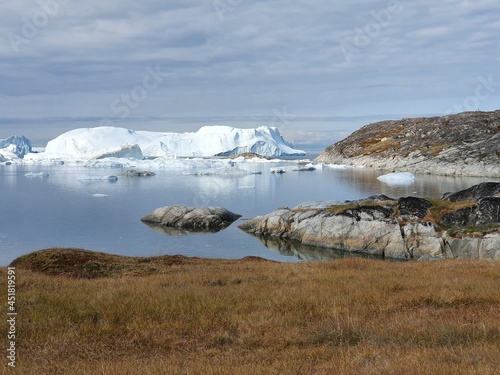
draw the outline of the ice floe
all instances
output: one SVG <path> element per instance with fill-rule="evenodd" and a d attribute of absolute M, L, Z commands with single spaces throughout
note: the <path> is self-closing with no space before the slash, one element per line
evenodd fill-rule
<path fill-rule="evenodd" d="M 409 172 L 393 172 L 377 177 L 377 179 L 385 183 L 390 184 L 411 184 L 415 181 L 415 177 L 416 178 L 414 174 Z"/>

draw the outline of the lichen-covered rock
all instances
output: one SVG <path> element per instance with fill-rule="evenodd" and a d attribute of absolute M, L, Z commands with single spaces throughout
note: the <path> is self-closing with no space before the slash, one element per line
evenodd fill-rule
<path fill-rule="evenodd" d="M 405 221 L 410 220 L 416 218 L 422 219 L 429 214 L 429 209 L 433 206 L 430 202 L 424 199 L 410 196 L 411 197 L 403 197 L 399 199 L 398 204 L 399 210 L 399 214 Z"/>
<path fill-rule="evenodd" d="M 193 207 L 182 205 L 175 205 L 160 208 L 142 217 L 141 221 L 152 225 L 169 227 L 188 230 L 189 231 L 206 231 L 211 232 L 218 231 L 227 227 L 241 216 L 231 212 L 224 208 L 220 207 Z"/>
<path fill-rule="evenodd" d="M 500 183 L 494 182 L 485 182 L 454 193 L 445 193 L 442 198 L 453 202 L 462 201 L 471 201 L 476 200 L 487 197 L 491 197 L 500 196 Z"/>
<path fill-rule="evenodd" d="M 268 214 L 251 219 L 241 224 L 239 228 L 260 238 L 272 238 L 296 242 L 302 245 L 308 245 L 399 259 L 440 259 L 444 258 L 491 259 L 500 259 L 500 197 L 485 197 L 480 199 L 473 205 L 450 212 L 442 216 L 442 222 L 431 212 L 433 207 L 432 203 L 422 198 L 410 197 L 401 198 L 397 201 L 385 196 L 373 196 L 363 200 L 338 202 L 305 202 L 293 208 L 280 208 Z M 447 226 L 452 226 L 453 230 L 444 231 Z"/>
<path fill-rule="evenodd" d="M 298 241 L 303 244 L 350 251 L 358 251 L 368 254 L 384 256 L 385 251 L 389 251 L 399 258 L 405 258 L 404 254 L 397 254 L 399 249 L 404 247 L 399 225 L 396 220 L 389 218 L 392 214 L 392 206 L 376 206 L 358 207 L 339 212 L 330 211 L 326 209 L 296 210 L 284 209 L 278 209 L 267 215 L 257 217 L 240 224 L 239 228 L 245 231 L 258 236 L 268 236 Z"/>
<path fill-rule="evenodd" d="M 467 207 L 445 214 L 442 219 L 444 224 L 451 226 L 467 227 L 468 226 L 477 227 L 500 223 L 500 197 L 486 197 L 478 200 L 473 206 Z"/>

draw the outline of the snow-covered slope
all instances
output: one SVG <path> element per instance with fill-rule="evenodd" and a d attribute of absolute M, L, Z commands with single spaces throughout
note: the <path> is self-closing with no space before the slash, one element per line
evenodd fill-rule
<path fill-rule="evenodd" d="M 47 155 L 68 156 L 76 158 L 91 158 L 98 154 L 105 154 L 111 151 L 137 144 L 145 157 L 177 156 L 184 157 L 203 157 L 235 155 L 246 152 L 251 152 L 266 156 L 274 157 L 292 155 L 305 155 L 304 151 L 293 148 L 291 144 L 284 140 L 277 128 L 263 126 L 255 129 L 240 129 L 227 126 L 206 126 L 193 133 L 173 133 L 138 131 L 113 127 L 103 127 L 80 129 L 76 129 L 63 134 L 48 143 L 45 151 Z"/>

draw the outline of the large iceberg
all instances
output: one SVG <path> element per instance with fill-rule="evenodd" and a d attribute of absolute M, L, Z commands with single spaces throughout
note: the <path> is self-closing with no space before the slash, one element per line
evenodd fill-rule
<path fill-rule="evenodd" d="M 32 146 L 30 140 L 23 136 L 15 135 L 3 140 L 0 139 L 0 160 L 4 160 L 11 159 L 14 157 L 22 158 L 28 153 L 32 152 Z"/>
<path fill-rule="evenodd" d="M 296 149 L 289 143 L 285 141 L 277 128 L 264 126 L 253 129 L 240 129 L 227 126 L 206 126 L 201 128 L 196 132 L 176 133 L 141 131 L 136 131 L 123 128 L 111 127 L 82 128 L 67 132 L 48 142 L 45 151 L 47 155 L 65 157 L 89 159 L 108 154 L 120 154 L 119 150 L 126 149 L 130 150 L 134 148 L 130 145 L 138 145 L 144 157 L 149 158 L 170 156 L 189 157 L 207 157 L 236 155 L 241 153 L 250 152 L 266 156 L 274 157 L 296 155 L 305 155 L 304 151 Z M 138 151 L 135 156 L 141 156 Z"/>

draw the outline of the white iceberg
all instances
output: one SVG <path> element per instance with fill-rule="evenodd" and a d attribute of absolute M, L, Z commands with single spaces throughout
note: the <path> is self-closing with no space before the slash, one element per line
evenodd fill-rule
<path fill-rule="evenodd" d="M 409 172 L 393 172 L 377 177 L 377 179 L 388 184 L 412 184 L 415 180 L 415 175 Z"/>
<path fill-rule="evenodd" d="M 197 132 L 181 133 L 175 133 L 140 131 L 114 127 L 101 127 L 76 129 L 63 134 L 48 142 L 45 150 L 46 156 L 51 158 L 66 157 L 83 160 L 101 158 L 107 155 L 114 156 L 122 155 L 125 151 L 130 151 L 133 157 L 140 159 L 141 154 L 133 150 L 133 144 L 139 147 L 143 157 L 149 158 L 162 157 L 206 157 L 235 155 L 246 152 L 250 152 L 271 157 L 298 155 L 305 155 L 304 151 L 296 149 L 289 143 L 285 141 L 277 128 L 264 126 L 254 129 L 240 129 L 227 126 L 207 126 L 200 128 Z"/>
<path fill-rule="evenodd" d="M 0 139 L 0 161 L 4 162 L 10 160 L 20 158 L 21 160 L 24 156 L 32 151 L 31 141 L 25 137 L 19 135 L 15 135 L 5 139 Z"/>

